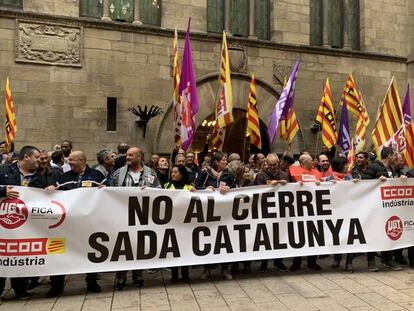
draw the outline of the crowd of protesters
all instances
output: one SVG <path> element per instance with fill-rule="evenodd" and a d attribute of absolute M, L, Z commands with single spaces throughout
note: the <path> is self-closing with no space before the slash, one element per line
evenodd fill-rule
<path fill-rule="evenodd" d="M 25 146 L 18 152 L 6 152 L 4 142 L 0 143 L 0 151 L 2 155 L 0 170 L 0 198 L 18 198 L 19 194 L 13 186 L 24 186 L 47 189 L 47 191 L 62 190 L 68 191 L 82 187 L 149 187 L 190 191 L 209 189 L 225 194 L 229 189 L 257 185 L 284 185 L 290 182 L 300 183 L 311 182 L 318 184 L 323 181 L 335 182 L 345 180 L 378 179 L 383 181 L 389 178 L 401 178 L 414 177 L 414 170 L 405 169 L 400 155 L 389 147 L 383 147 L 380 161 L 367 152 L 360 152 L 356 154 L 354 167 L 350 168 L 345 157 L 335 157 L 331 151 L 325 151 L 315 157 L 305 150 L 295 157 L 288 152 L 278 155 L 270 152 L 266 157 L 263 153 L 250 154 L 246 164 L 242 162 L 239 154 L 233 153 L 228 155 L 219 151 L 202 153 L 197 160 L 194 152 L 177 149 L 169 156 L 154 154 L 145 163 L 141 148 L 120 143 L 117 152 L 105 148 L 97 152 L 97 164 L 89 168 L 85 153 L 78 150 L 72 150 L 72 143 L 67 140 L 56 146 L 54 151 L 50 152 L 31 146 Z M 379 270 L 375 258 L 380 257 L 384 267 L 398 271 L 404 264 L 414 268 L 414 247 L 408 249 L 408 261 L 404 258 L 402 250 L 366 254 L 368 270 L 374 272 Z M 30 298 L 29 291 L 35 288 L 40 280 L 37 276 L 29 278 L 11 278 L 11 286 L 19 300 Z M 224 279 L 231 279 L 242 263 L 244 273 L 251 273 L 251 262 L 220 264 Z M 50 276 L 52 286 L 45 296 L 50 297 L 58 296 L 64 291 L 65 275 Z M 302 258 L 296 257 L 290 267 L 286 267 L 282 259 L 278 258 L 272 260 L 274 268 L 280 271 L 296 271 L 301 269 Z M 171 269 L 171 282 L 178 282 L 181 271 L 181 281 L 190 282 L 190 267 L 175 267 Z M 98 283 L 100 277 L 98 273 L 88 273 L 85 278 L 87 290 L 91 292 L 100 292 L 101 288 Z M 116 287 L 121 291 L 127 284 L 127 271 L 117 271 L 116 276 Z M 143 270 L 133 270 L 132 279 L 135 286 L 140 287 L 144 285 Z M 307 265 L 310 269 L 321 270 L 317 256 L 307 256 Z M 216 265 L 207 265 L 202 268 L 201 279 L 208 279 Z M 346 254 L 345 270 L 353 272 L 352 261 L 356 254 Z M 340 268 L 342 257 L 341 253 L 333 256 L 332 269 Z M 261 260 L 259 271 L 263 273 L 268 271 L 268 260 Z M 0 277 L 0 296 L 4 289 L 6 280 Z M 157 273 L 158 269 L 151 269 L 146 273 Z"/>

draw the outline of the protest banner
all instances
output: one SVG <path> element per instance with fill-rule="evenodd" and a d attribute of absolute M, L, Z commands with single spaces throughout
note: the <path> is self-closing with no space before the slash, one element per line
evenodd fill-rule
<path fill-rule="evenodd" d="M 155 268 L 300 256 L 341 253 L 357 253 L 398 249 L 414 245 L 414 180 L 391 179 L 385 182 L 374 180 L 355 182 L 322 183 L 318 186 L 313 183 L 250 187 L 234 189 L 225 194 L 210 190 L 191 192 L 187 191 L 121 187 L 91 188 L 49 193 L 39 189 L 16 187 L 20 193 L 20 199 L 3 199 L 0 203 L 0 277 L 36 276 Z"/>

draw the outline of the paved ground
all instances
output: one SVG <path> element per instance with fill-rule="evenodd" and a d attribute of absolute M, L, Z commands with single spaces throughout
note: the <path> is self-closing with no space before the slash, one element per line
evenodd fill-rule
<path fill-rule="evenodd" d="M 319 261 L 324 268 L 321 273 L 311 271 L 306 268 L 294 273 L 290 272 L 283 273 L 274 271 L 264 274 L 254 272 L 248 275 L 238 274 L 230 282 L 220 278 L 219 269 L 215 270 L 212 279 L 208 281 L 197 280 L 202 269 L 191 269 L 192 284 L 171 284 L 169 272 L 165 270 L 153 275 L 145 275 L 145 287 L 136 290 L 130 283 L 124 291 L 114 291 L 114 273 L 102 274 L 101 284 L 103 289 L 101 294 L 86 294 L 82 275 L 75 275 L 68 278 L 64 295 L 57 299 L 47 299 L 43 297 L 49 286 L 46 279 L 33 292 L 33 297 L 27 301 L 12 300 L 13 295 L 9 290 L 6 294 L 4 303 L 0 306 L 0 310 L 10 311 L 15 310 L 96 310 L 100 311 L 111 310 L 204 310 L 304 310 L 308 311 L 319 310 L 359 310 L 414 310 L 414 270 L 409 268 L 396 272 L 386 270 L 382 267 L 380 272 L 374 273 L 366 271 L 366 262 L 364 257 L 359 257 L 354 260 L 355 273 L 349 273 L 340 268 L 334 271 L 329 268 L 333 258 L 327 258 Z M 253 271 L 257 271 L 258 265 L 254 264 Z"/>

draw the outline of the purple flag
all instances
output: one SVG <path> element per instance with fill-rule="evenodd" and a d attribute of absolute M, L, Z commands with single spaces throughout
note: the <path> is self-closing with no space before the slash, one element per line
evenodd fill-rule
<path fill-rule="evenodd" d="M 346 98 L 344 97 L 342 108 L 340 124 L 339 131 L 338 140 L 338 144 L 341 148 L 345 156 L 347 156 L 349 151 L 351 147 L 351 142 L 349 126 L 348 112 Z"/>
<path fill-rule="evenodd" d="M 412 119 L 411 117 L 410 98 L 410 86 L 408 82 L 407 86 L 407 90 L 405 96 L 403 100 L 403 106 L 404 124 L 406 125 L 410 124 Z"/>
<path fill-rule="evenodd" d="M 267 131 L 271 145 L 273 143 L 276 135 L 276 131 L 280 120 L 283 114 L 286 118 L 290 107 L 293 106 L 296 84 L 296 79 L 298 72 L 299 60 L 298 58 L 293 68 L 289 78 L 282 92 L 282 93 L 273 110 L 269 122 L 268 131 Z"/>
<path fill-rule="evenodd" d="M 179 94 L 181 101 L 181 117 L 182 119 L 181 126 L 182 149 L 187 150 L 191 143 L 195 134 L 195 114 L 198 112 L 199 106 L 194 69 L 192 59 L 191 45 L 189 35 L 190 24 L 191 18 L 189 18 L 188 27 L 186 35 L 183 56 L 182 61 L 182 65 L 179 88 Z"/>

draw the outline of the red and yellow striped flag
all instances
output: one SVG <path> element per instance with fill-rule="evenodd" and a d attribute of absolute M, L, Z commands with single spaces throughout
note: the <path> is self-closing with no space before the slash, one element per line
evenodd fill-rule
<path fill-rule="evenodd" d="M 403 152 L 406 146 L 405 139 L 403 114 L 396 81 L 393 77 L 387 91 L 383 102 L 379 109 L 379 113 L 373 130 L 371 135 L 376 151 L 377 157 L 380 158 L 380 152 L 383 146 L 391 146 L 398 152 Z"/>
<path fill-rule="evenodd" d="M 335 114 L 331 98 L 331 92 L 330 88 L 329 79 L 327 79 L 326 82 L 323 94 L 319 108 L 316 118 L 316 122 L 320 123 L 322 128 L 322 140 L 325 146 L 330 149 L 336 144 L 338 138 L 336 128 L 336 121 Z"/>
<path fill-rule="evenodd" d="M 173 115 L 174 137 L 174 141 L 176 148 L 180 148 L 182 143 L 181 136 L 181 108 L 179 92 L 180 78 L 180 73 L 181 71 L 179 62 L 178 43 L 178 38 L 177 29 L 175 29 L 175 34 L 173 44 L 173 86 L 174 90 L 173 97 Z"/>
<path fill-rule="evenodd" d="M 221 53 L 220 76 L 219 82 L 221 89 L 221 95 L 219 101 L 217 102 L 216 115 L 216 121 L 221 129 L 234 121 L 232 112 L 233 108 L 233 103 L 232 88 L 230 76 L 230 68 L 228 52 L 226 38 L 226 33 L 227 32 L 223 31 L 223 37 Z"/>
<path fill-rule="evenodd" d="M 248 96 L 247 119 L 247 127 L 246 132 L 250 137 L 250 143 L 261 149 L 262 145 L 260 133 L 260 123 L 258 113 L 256 95 L 255 78 L 254 73 L 251 78 L 250 87 L 250 91 Z"/>
<path fill-rule="evenodd" d="M 220 128 L 218 125 L 218 123 L 215 123 L 213 127 L 213 130 L 211 136 L 211 146 L 212 148 L 217 150 L 222 151 L 223 146 L 224 144 L 226 128 Z"/>
<path fill-rule="evenodd" d="M 408 167 L 413 168 L 414 168 L 414 122 L 410 122 L 407 126 L 406 124 L 405 132 L 406 142 L 406 148 L 404 153 L 404 157 L 405 163 Z"/>
<path fill-rule="evenodd" d="M 355 145 L 356 152 L 362 151 L 364 147 L 366 136 L 366 130 L 370 122 L 368 114 L 364 103 L 362 98 L 362 94 L 358 91 L 356 83 L 353 78 L 352 74 L 349 74 L 348 79 L 344 88 L 343 94 L 340 101 L 341 106 L 346 98 L 346 101 L 348 110 L 352 112 L 357 118 L 357 122 L 355 134 L 355 138 L 356 146 Z"/>
<path fill-rule="evenodd" d="M 7 76 L 6 85 L 5 110 L 6 110 L 6 123 L 5 125 L 7 150 L 9 151 L 10 149 L 11 143 L 15 137 L 17 130 L 17 126 L 15 114 L 13 101 L 10 87 L 9 78 Z"/>

